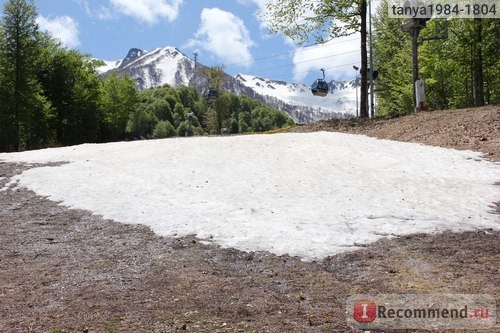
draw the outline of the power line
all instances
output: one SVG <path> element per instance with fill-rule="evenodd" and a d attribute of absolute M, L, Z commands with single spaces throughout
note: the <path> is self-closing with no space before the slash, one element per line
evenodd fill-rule
<path fill-rule="evenodd" d="M 239 65 L 266 60 L 283 56 L 290 55 L 291 55 L 297 51 L 298 50 L 293 50 L 295 51 L 291 51 L 283 53 L 272 55 L 262 57 L 251 60 L 239 62 L 231 63 L 225 66 L 226 68 L 235 67 Z M 302 49 L 309 49 L 322 47 L 331 46 L 326 43 L 315 43 L 317 44 L 312 44 L 302 47 Z M 351 38 L 353 39 L 342 40 L 336 43 L 336 44 L 340 44 L 357 40 L 359 38 Z"/>
<path fill-rule="evenodd" d="M 315 44 L 310 44 L 303 47 L 305 48 L 311 48 L 316 47 L 327 46 L 327 43 L 313 43 Z M 340 44 L 342 43 L 354 41 L 360 39 L 358 38 L 353 38 L 351 39 L 343 40 L 336 42 L 336 44 Z"/>
<path fill-rule="evenodd" d="M 357 62 L 351 62 L 344 64 L 331 66 L 327 67 L 322 67 L 326 70 L 327 69 L 339 68 L 344 67 L 350 67 L 353 65 L 355 65 L 359 63 Z M 291 73 L 289 72 L 280 72 L 282 73 L 277 73 L 273 74 L 273 78 L 276 79 L 278 77 L 288 75 Z M 306 71 L 302 71 L 294 72 L 294 74 L 312 73 L 311 72 L 313 71 L 311 70 L 304 70 Z M 268 78 L 271 79 L 273 79 L 272 78 Z"/>
<path fill-rule="evenodd" d="M 248 63 L 253 63 L 253 62 L 265 60 L 275 58 L 280 57 L 284 55 L 288 55 L 292 53 L 293 52 L 287 52 L 289 53 L 285 53 L 268 56 L 263 57 L 251 60 L 239 62 L 232 63 L 225 66 L 227 68 L 232 67 L 236 67 L 236 66 Z"/>
<path fill-rule="evenodd" d="M 255 70 L 251 71 L 253 72 L 259 72 L 268 71 L 279 68 L 294 66 L 298 64 L 306 63 L 329 58 L 336 56 L 345 55 L 345 54 L 356 53 L 360 51 L 358 50 L 351 50 L 353 51 L 348 51 L 318 58 L 310 59 L 302 61 L 292 63 L 284 64 L 286 65 L 275 66 L 267 68 Z"/>

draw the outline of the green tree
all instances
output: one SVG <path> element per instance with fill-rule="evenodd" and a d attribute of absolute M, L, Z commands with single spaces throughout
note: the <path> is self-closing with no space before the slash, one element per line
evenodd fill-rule
<path fill-rule="evenodd" d="M 413 109 L 413 102 L 411 66 L 411 42 L 409 34 L 402 31 L 400 27 L 401 22 L 397 19 L 388 17 L 388 3 L 384 1 L 379 5 L 377 18 L 374 22 L 374 26 L 376 33 L 374 37 L 374 65 L 382 74 L 375 82 L 375 87 L 378 91 L 377 95 L 378 103 L 378 115 L 383 116 L 394 116 L 399 114 L 411 112 Z"/>
<path fill-rule="evenodd" d="M 186 112 L 184 107 L 182 103 L 181 102 L 177 102 L 174 108 L 173 115 L 174 120 L 174 124 L 173 125 L 177 128 L 186 118 Z"/>
<path fill-rule="evenodd" d="M 216 112 L 216 119 L 217 133 L 221 133 L 222 128 L 228 128 L 230 124 L 229 125 L 230 119 L 230 95 L 226 93 L 223 93 L 219 95 L 219 97 L 214 103 L 214 108 Z"/>
<path fill-rule="evenodd" d="M 273 112 L 272 115 L 273 120 L 272 120 L 274 128 L 281 128 L 285 126 L 291 125 L 293 122 L 290 121 L 290 117 L 289 119 L 284 113 L 280 112 Z"/>
<path fill-rule="evenodd" d="M 159 98 L 159 99 L 153 101 L 149 104 L 147 108 L 155 114 L 158 119 L 158 120 L 162 121 L 163 120 L 167 120 L 171 122 L 172 124 L 173 120 L 173 117 L 172 110 L 169 103 L 164 99 Z"/>
<path fill-rule="evenodd" d="M 456 78 L 461 82 L 461 86 L 463 101 L 459 104 L 466 104 L 463 106 L 480 106 L 487 102 L 492 104 L 491 96 L 494 91 L 489 88 L 493 86 L 498 86 L 500 80 L 498 74 L 500 63 L 498 55 L 500 32 L 500 25 L 497 19 L 466 19 L 462 20 L 454 20 L 450 21 L 450 26 L 449 47 L 453 48 L 452 58 L 460 67 L 458 68 L 461 76 Z"/>
<path fill-rule="evenodd" d="M 78 52 L 61 48 L 57 45 L 51 45 L 44 56 L 46 64 L 39 75 L 45 94 L 55 111 L 56 141 L 64 145 L 69 145 L 96 141 L 98 137 L 99 123 L 99 102 L 101 82 L 94 68 L 94 64 L 90 58 L 84 56 Z"/>
<path fill-rule="evenodd" d="M 205 133 L 203 129 L 204 128 L 199 127 L 195 127 L 193 131 L 194 132 L 194 136 L 203 136 Z"/>
<path fill-rule="evenodd" d="M 197 98 L 197 93 L 195 89 L 190 87 L 186 87 L 182 86 L 177 89 L 177 91 L 179 98 L 180 102 L 182 103 L 184 107 L 192 109 Z"/>
<path fill-rule="evenodd" d="M 103 91 L 101 95 L 102 120 L 103 126 L 103 139 L 106 141 L 110 140 L 113 141 L 121 139 L 124 134 L 125 133 L 128 121 L 138 104 L 138 93 L 133 80 L 129 76 L 119 77 L 117 73 L 113 73 L 107 77 L 103 84 Z"/>
<path fill-rule="evenodd" d="M 245 119 L 245 115 L 244 113 L 240 113 L 239 117 L 238 122 L 239 133 L 243 133 L 248 132 L 249 128 L 249 126 L 246 120 Z"/>
<path fill-rule="evenodd" d="M 168 121 L 161 121 L 156 124 L 153 134 L 153 138 L 156 139 L 166 138 L 173 137 L 177 136 L 178 134 L 176 130 L 172 124 Z"/>
<path fill-rule="evenodd" d="M 36 73 L 40 59 L 41 40 L 36 19 L 38 14 L 33 0 L 10 0 L 5 3 L 1 24 L 0 45 L 0 66 L 2 74 L 0 78 L 2 87 L 0 92 L 1 96 L 0 119 L 5 122 L 2 126 L 2 130 L 5 134 L 0 135 L 0 145 L 2 150 L 16 150 L 29 149 L 38 145 L 48 138 L 38 138 L 28 131 L 39 126 L 44 126 L 50 109 L 46 99 L 42 95 L 42 91 L 36 77 Z"/>
<path fill-rule="evenodd" d="M 480 105 L 484 103 L 497 103 L 500 81 L 500 61 L 497 55 L 500 37 L 500 25 L 496 19 L 485 19 L 481 20 L 467 19 L 446 21 L 442 19 L 431 19 L 422 31 L 419 43 L 419 67 L 420 76 L 426 82 L 426 104 L 433 109 L 460 108 Z M 413 108 L 412 96 L 411 71 L 412 64 L 410 35 L 401 30 L 399 20 L 387 16 L 387 2 L 383 1 L 379 8 L 378 15 L 374 23 L 376 32 L 374 40 L 375 65 L 383 74 L 377 79 L 376 84 L 379 115 L 397 115 L 411 112 Z M 444 39 L 435 39 L 436 36 L 448 37 Z"/>
<path fill-rule="evenodd" d="M 164 137 L 165 129 L 167 125 L 164 121 L 168 121 L 180 136 L 204 135 L 205 132 L 213 134 L 220 134 L 222 128 L 227 128 L 229 132 L 234 134 L 251 130 L 250 125 L 256 124 L 260 131 L 278 128 L 293 124 L 292 120 L 285 114 L 277 110 L 263 106 L 260 102 L 253 100 L 246 96 L 240 96 L 232 93 L 222 92 L 217 101 L 217 106 L 213 103 L 207 103 L 201 95 L 197 94 L 189 87 L 174 88 L 165 86 L 139 92 L 139 98 L 140 102 L 136 110 L 131 116 L 128 122 L 127 131 L 135 138 Z M 169 97 L 175 103 L 173 108 L 172 119 L 165 119 L 170 117 L 166 111 L 170 109 Z M 193 107 L 186 106 L 184 102 L 188 103 Z M 157 126 L 156 135 L 154 131 Z"/>
<path fill-rule="evenodd" d="M 180 101 L 178 97 L 179 96 L 174 96 L 170 93 L 165 96 L 165 100 L 169 103 L 170 107 L 172 110 L 174 109 L 176 104 Z"/>
<path fill-rule="evenodd" d="M 252 124 L 251 128 L 253 132 L 263 132 L 266 130 L 262 121 L 262 118 L 255 116 L 252 120 Z"/>
<path fill-rule="evenodd" d="M 142 110 L 136 110 L 131 116 L 128 122 L 127 127 L 127 133 L 131 134 L 135 138 L 150 138 L 153 134 L 155 128 L 159 121 L 153 113 Z"/>
<path fill-rule="evenodd" d="M 208 67 L 203 67 L 201 70 L 207 81 L 210 89 L 214 89 L 220 92 L 222 89 L 225 81 L 225 77 L 226 75 L 224 71 L 224 66 L 220 65 L 214 65 L 216 66 Z"/>
<path fill-rule="evenodd" d="M 426 91 L 426 102 L 429 107 L 433 109 L 446 109 L 455 106 L 454 95 L 458 88 L 454 80 L 455 74 L 459 69 L 456 62 L 452 59 L 452 55 L 455 51 L 455 47 L 450 44 L 450 39 L 445 40 L 439 40 L 426 42 L 422 44 L 419 50 L 420 64 L 420 76 L 425 79 Z M 434 19 L 428 22 L 426 30 L 422 32 L 424 37 L 434 33 L 438 25 L 443 24 L 443 20 Z"/>
<path fill-rule="evenodd" d="M 224 126 L 224 122 L 229 114 L 229 107 L 230 101 L 223 91 L 223 86 L 226 74 L 225 74 L 223 66 L 215 66 L 211 67 L 205 67 L 202 71 L 206 78 L 210 89 L 214 89 L 218 91 L 219 97 L 214 101 L 210 102 L 213 112 L 211 111 L 205 113 L 205 123 L 210 133 L 215 134 L 220 134 L 221 130 Z"/>
<path fill-rule="evenodd" d="M 312 40 L 318 43 L 323 43 L 329 40 L 342 36 L 346 36 L 359 31 L 361 35 L 361 80 L 360 117 L 368 117 L 367 102 L 367 30 L 367 0 L 328 0 L 320 1 L 298 0 L 276 0 L 278 1 L 268 3 L 265 19 L 269 24 L 272 33 L 282 33 L 302 45 Z"/>
<path fill-rule="evenodd" d="M 209 108 L 205 114 L 205 117 L 203 121 L 204 126 L 209 134 L 220 134 L 220 128 L 218 124 L 217 118 L 217 114 L 214 108 Z"/>
<path fill-rule="evenodd" d="M 179 135 L 180 136 L 193 136 L 195 127 L 190 124 L 188 120 L 184 121 L 179 125 L 177 131 Z"/>
<path fill-rule="evenodd" d="M 239 133 L 239 125 L 237 120 L 233 117 L 231 117 L 230 121 L 229 130 L 231 134 L 235 134 Z"/>
<path fill-rule="evenodd" d="M 194 103 L 192 110 L 191 108 L 191 110 L 196 118 L 199 119 L 203 119 L 205 118 L 205 114 L 208 108 L 208 105 L 203 101 L 199 99 Z"/>

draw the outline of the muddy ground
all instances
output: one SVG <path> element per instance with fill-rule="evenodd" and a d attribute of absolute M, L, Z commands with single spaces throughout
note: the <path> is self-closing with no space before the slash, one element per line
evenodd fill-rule
<path fill-rule="evenodd" d="M 147 227 L 127 225 L 105 220 L 84 211 L 70 210 L 36 195 L 28 190 L 18 188 L 0 191 L 0 332 L 216 332 L 351 332 L 346 322 L 345 301 L 350 295 L 362 293 L 483 293 L 493 295 L 499 300 L 500 232 L 492 230 L 428 235 L 421 234 L 382 240 L 357 250 L 333 256 L 317 262 L 304 262 L 297 258 L 260 252 L 249 253 L 202 244 L 193 236 L 175 239 L 156 236 Z M 397 119 L 354 121 L 330 121 L 312 125 L 295 127 L 292 131 L 332 130 L 370 135 L 390 139 L 481 151 L 492 161 L 500 161 L 500 108 L 489 106 L 481 109 L 425 112 Z M 0 189 L 14 176 L 25 170 L 28 166 L 0 162 Z M 491 213 L 499 209 L 492 202 Z"/>

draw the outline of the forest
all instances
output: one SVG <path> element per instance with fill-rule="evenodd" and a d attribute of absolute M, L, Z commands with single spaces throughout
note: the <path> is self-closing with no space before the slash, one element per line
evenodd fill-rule
<path fill-rule="evenodd" d="M 426 100 L 427 108 L 431 110 L 465 108 L 500 103 L 500 57 L 498 56 L 500 48 L 500 20 L 492 18 L 471 18 L 467 19 L 430 19 L 421 31 L 418 46 L 419 78 L 425 81 Z M 375 67 L 380 71 L 374 86 L 376 91 L 377 116 L 395 116 L 408 113 L 413 111 L 412 61 L 412 45 L 410 33 L 401 30 L 402 20 L 388 17 L 388 1 L 383 1 L 378 9 L 374 22 L 373 53 Z"/>
<path fill-rule="evenodd" d="M 220 90 L 217 101 L 207 101 L 203 95 L 190 87 L 173 87 L 165 86 L 139 92 L 133 79 L 114 73 L 101 77 L 96 70 L 100 62 L 77 51 L 67 49 L 46 33 L 40 31 L 36 21 L 38 14 L 33 0 L 8 0 L 5 5 L 0 25 L 0 151 L 8 152 L 87 143 L 214 134 L 230 134 L 266 131 L 292 125 L 294 121 L 283 113 L 244 96 L 240 96 Z M 221 68 L 213 68 L 205 72 L 215 78 L 221 77 Z"/>

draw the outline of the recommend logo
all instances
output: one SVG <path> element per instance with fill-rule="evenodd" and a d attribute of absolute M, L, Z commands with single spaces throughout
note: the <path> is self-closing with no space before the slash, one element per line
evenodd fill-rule
<path fill-rule="evenodd" d="M 357 295 L 350 297 L 347 301 L 347 321 L 352 328 L 361 329 L 422 329 L 426 330 L 445 329 L 488 329 L 494 327 L 496 322 L 496 299 L 490 295 L 476 294 L 381 294 L 379 295 Z"/>

